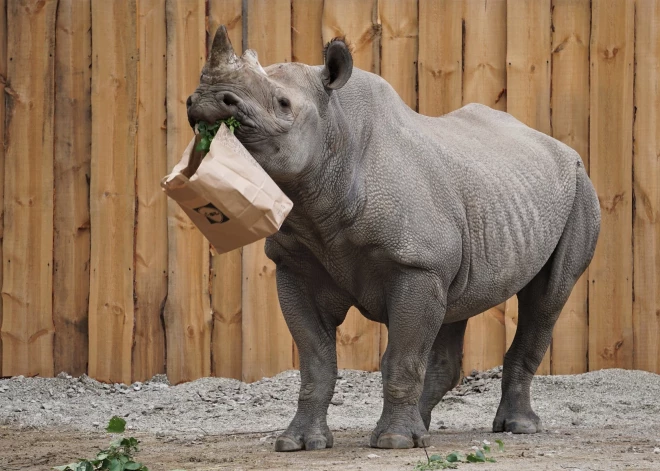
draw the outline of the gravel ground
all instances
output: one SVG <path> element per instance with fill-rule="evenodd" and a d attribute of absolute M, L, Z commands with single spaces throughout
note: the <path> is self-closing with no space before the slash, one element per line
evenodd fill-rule
<path fill-rule="evenodd" d="M 295 411 L 299 380 L 298 371 L 289 371 L 251 384 L 220 378 L 207 378 L 171 387 L 164 376 L 158 376 L 145 383 L 106 385 L 84 376 L 76 379 L 61 373 L 58 378 L 29 378 L 17 377 L 0 381 L 0 425 L 8 436 L 28 432 L 55 430 L 76 433 L 102 432 L 112 414 L 125 417 L 132 433 L 161 440 L 216 444 L 229 441 L 229 435 L 245 434 L 246 440 L 268 456 L 283 456 L 270 452 L 276 434 L 287 426 Z M 645 467 L 621 469 L 660 469 L 660 375 L 643 372 L 612 369 L 572 376 L 538 376 L 533 383 L 533 407 L 544 423 L 545 432 L 534 437 L 504 436 L 504 442 L 511 443 L 559 446 L 556 440 L 584 441 L 585 452 L 591 453 L 589 442 L 631 443 L 625 450 L 643 460 Z M 488 433 L 500 398 L 501 368 L 467 376 L 436 408 L 431 425 L 432 443 L 439 446 L 453 436 L 468 448 L 473 438 L 494 440 L 497 436 Z M 341 446 L 344 435 L 349 446 L 366 447 L 369 434 L 379 417 L 382 404 L 381 374 L 343 370 L 339 374 L 334 398 L 329 410 L 328 422 L 335 435 L 335 449 L 324 451 L 330 458 Z M 41 469 L 37 467 L 12 468 L 5 464 L 6 469 Z M 614 465 L 594 469 L 620 469 Z M 308 453 L 297 453 L 286 456 L 301 456 Z M 386 469 L 381 466 L 366 469 Z M 0 455 L 0 469 L 4 469 Z M 222 469 L 220 467 L 194 469 Z"/>

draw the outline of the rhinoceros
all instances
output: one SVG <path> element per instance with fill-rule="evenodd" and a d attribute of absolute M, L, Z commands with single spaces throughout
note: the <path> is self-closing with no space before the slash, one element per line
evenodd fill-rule
<path fill-rule="evenodd" d="M 383 78 L 354 67 L 349 45 L 340 37 L 326 43 L 322 67 L 289 62 L 262 67 L 252 49 L 236 56 L 224 26 L 218 28 L 197 88 L 186 101 L 190 125 L 234 117 L 242 124 L 235 132 L 238 139 L 293 202 L 293 209 L 280 230 L 265 241 L 265 253 L 276 265 L 277 290 L 283 315 L 300 353 L 300 388 L 297 411 L 287 429 L 276 440 L 275 451 L 311 450 L 333 447 L 333 436 L 325 420 L 337 377 L 336 331 L 353 305 L 368 319 L 387 325 L 388 344 L 382 359 L 383 409 L 369 442 L 373 448 L 406 448 L 429 445 L 431 413 L 444 394 L 458 383 L 460 374 L 463 338 L 468 319 L 516 295 L 519 301 L 518 328 L 503 363 L 502 394 L 492 427 L 494 432 L 533 433 L 541 431 L 541 421 L 530 406 L 530 383 L 551 341 L 553 327 L 574 285 L 592 260 L 601 225 L 598 197 L 577 152 L 561 142 L 527 126 L 509 114 L 474 103 L 439 117 L 428 117 L 411 110 Z"/>

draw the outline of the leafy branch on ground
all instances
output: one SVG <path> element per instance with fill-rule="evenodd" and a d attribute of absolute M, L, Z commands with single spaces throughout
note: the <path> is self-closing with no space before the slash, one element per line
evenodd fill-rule
<path fill-rule="evenodd" d="M 414 471 L 421 471 L 445 469 L 456 469 L 460 463 L 476 463 L 495 462 L 496 460 L 490 456 L 491 450 L 490 442 L 484 441 L 482 445 L 472 447 L 472 451 L 464 456 L 458 452 L 454 452 L 450 453 L 444 457 L 440 455 L 436 454 L 429 456 L 427 455 L 427 463 L 420 462 L 415 466 Z M 500 452 L 504 451 L 504 445 L 503 441 L 498 439 L 496 442 Z"/>
<path fill-rule="evenodd" d="M 81 459 L 77 462 L 66 465 L 54 467 L 53 469 L 59 471 L 148 471 L 147 466 L 133 460 L 133 455 L 139 451 L 138 446 L 139 442 L 136 438 L 130 437 L 121 437 L 112 441 L 107 449 L 103 449 L 99 451 L 94 459 Z M 114 416 L 110 420 L 106 429 L 107 433 L 120 434 L 125 431 L 126 421 L 120 417 Z"/>
<path fill-rule="evenodd" d="M 233 116 L 226 119 L 217 121 L 213 124 L 202 121 L 198 122 L 197 127 L 198 132 L 202 136 L 195 150 L 204 152 L 205 154 L 209 151 L 211 143 L 217 132 L 221 124 L 224 123 L 228 126 L 231 133 L 233 134 L 235 129 L 239 128 L 241 124 Z"/>

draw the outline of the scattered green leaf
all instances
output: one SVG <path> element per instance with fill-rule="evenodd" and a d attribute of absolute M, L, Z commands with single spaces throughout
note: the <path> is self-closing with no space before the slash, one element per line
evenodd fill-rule
<path fill-rule="evenodd" d="M 117 416 L 113 416 L 110 420 L 108 425 L 105 430 L 110 433 L 123 433 L 125 429 L 126 422 L 124 419 Z"/>
<path fill-rule="evenodd" d="M 462 461 L 462 458 L 460 454 L 456 452 L 454 452 L 447 455 L 446 460 L 451 463 Z"/>
<path fill-rule="evenodd" d="M 103 449 L 98 452 L 95 459 L 91 460 L 82 459 L 78 462 L 67 465 L 52 468 L 57 471 L 148 471 L 148 468 L 140 463 L 133 460 L 133 456 L 138 450 L 139 441 L 133 437 L 121 437 L 112 441 L 107 449 Z M 106 430 L 111 433 L 124 433 L 126 423 L 124 419 L 115 416 L 110 419 Z"/>
<path fill-rule="evenodd" d="M 206 153 L 209 151 L 211 143 L 217 132 L 221 124 L 225 123 L 228 127 L 231 133 L 233 134 L 235 129 L 239 128 L 241 124 L 233 116 L 224 120 L 220 120 L 213 124 L 202 121 L 199 122 L 197 126 L 198 133 L 202 136 L 196 147 L 196 150 Z"/>
<path fill-rule="evenodd" d="M 449 453 L 444 459 L 441 455 L 435 454 L 428 457 L 427 462 L 418 462 L 413 471 L 425 471 L 443 469 L 453 469 L 457 468 L 459 463 L 474 463 L 497 462 L 494 458 L 487 456 L 491 451 L 491 447 L 489 441 L 484 441 L 482 445 L 472 447 L 473 452 L 471 452 L 464 457 L 458 452 Z M 502 440 L 495 440 L 501 452 L 505 449 Z"/>

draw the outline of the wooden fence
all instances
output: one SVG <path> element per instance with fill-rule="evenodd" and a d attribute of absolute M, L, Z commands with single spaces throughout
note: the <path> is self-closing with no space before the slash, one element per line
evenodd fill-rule
<path fill-rule="evenodd" d="M 593 263 L 576 287 L 554 331 L 553 343 L 538 373 L 566 374 L 611 367 L 643 369 L 660 373 L 660 19 L 660 5 L 649 0 L 0 0 L 0 76 L 5 92 L 0 104 L 1 207 L 3 211 L 0 375 L 51 375 L 64 371 L 127 384 L 166 371 L 174 384 L 212 374 L 251 381 L 297 366 L 297 352 L 279 310 L 272 263 L 263 254 L 263 241 L 225 255 L 214 254 L 198 231 L 159 188 L 159 181 L 179 158 L 192 135 L 186 119 L 185 100 L 196 87 L 210 38 L 219 24 L 227 24 L 235 48 L 255 48 L 263 65 L 286 61 L 321 64 L 323 42 L 343 34 L 351 41 L 356 66 L 383 75 L 410 106 L 427 115 L 439 115 L 476 101 L 509 112 L 522 121 L 569 144 L 580 153 L 598 191 L 602 210 L 602 232 Z M 465 371 L 499 365 L 516 329 L 517 309 L 515 298 L 469 321 L 463 367 Z M 376 370 L 386 343 L 386 330 L 352 312 L 338 331 L 339 367 Z"/>

